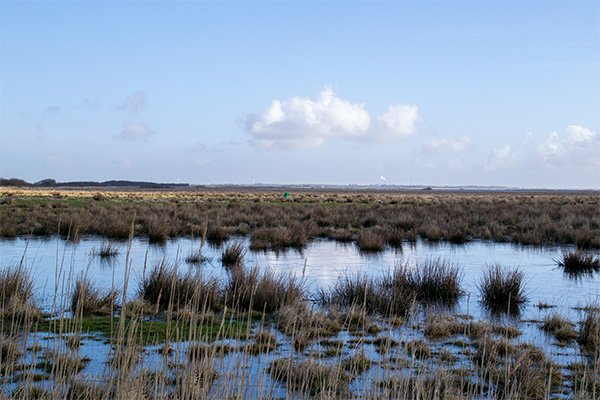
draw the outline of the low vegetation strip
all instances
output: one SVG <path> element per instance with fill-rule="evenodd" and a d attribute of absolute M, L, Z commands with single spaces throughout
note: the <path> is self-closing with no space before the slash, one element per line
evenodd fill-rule
<path fill-rule="evenodd" d="M 594 194 L 553 192 L 549 193 L 431 192 L 313 191 L 299 191 L 286 198 L 279 191 L 112 191 L 24 190 L 5 188 L 0 191 L 0 236 L 7 237 L 30 234 L 44 236 L 58 234 L 68 235 L 95 234 L 117 239 L 128 237 L 134 215 L 134 235 L 147 237 L 154 241 L 189 235 L 197 235 L 208 227 L 206 238 L 212 241 L 223 241 L 234 235 L 250 235 L 253 249 L 301 248 L 315 238 L 323 237 L 341 241 L 354 241 L 363 251 L 380 251 L 389 246 L 396 247 L 404 240 L 412 241 L 418 236 L 432 241 L 441 240 L 457 243 L 478 239 L 536 245 L 560 243 L 574 245 L 581 249 L 600 248 L 600 197 Z"/>

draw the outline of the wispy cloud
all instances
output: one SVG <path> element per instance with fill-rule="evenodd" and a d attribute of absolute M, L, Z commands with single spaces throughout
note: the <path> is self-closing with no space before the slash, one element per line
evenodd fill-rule
<path fill-rule="evenodd" d="M 131 141 L 146 141 L 150 137 L 157 134 L 154 131 L 150 130 L 146 124 L 142 123 L 138 124 L 126 122 L 123 122 L 123 130 L 118 134 L 113 137 L 120 140 Z"/>
<path fill-rule="evenodd" d="M 463 153 L 472 149 L 472 139 L 467 135 L 462 136 L 464 137 L 447 139 L 431 139 L 423 144 L 417 149 L 417 153 L 424 154 L 456 154 Z"/>
<path fill-rule="evenodd" d="M 139 90 L 137 90 L 133 95 L 126 98 L 121 105 L 116 106 L 116 109 L 133 113 L 137 113 L 139 109 L 145 106 L 147 99 L 145 93 Z"/>
<path fill-rule="evenodd" d="M 573 169 L 596 171 L 600 168 L 600 135 L 583 126 L 577 125 L 570 125 L 562 135 L 555 131 L 551 133 L 538 145 L 533 144 L 533 137 L 532 133 L 527 133 L 523 141 L 516 145 L 507 144 L 494 149 L 490 153 L 484 166 L 489 170 L 512 169 L 529 169 L 534 168 L 539 169 L 550 168 Z"/>
<path fill-rule="evenodd" d="M 330 86 L 326 86 L 315 99 L 292 97 L 284 101 L 274 100 L 271 105 L 260 114 L 248 114 L 243 120 L 245 129 L 251 136 L 250 143 L 255 147 L 263 149 L 288 149 L 299 150 L 315 148 L 336 139 L 359 141 L 384 142 L 398 141 L 418 133 L 416 124 L 423 121 L 416 106 L 402 105 L 390 106 L 386 113 L 373 119 L 366 110 L 364 103 L 351 103 L 338 97 Z"/>

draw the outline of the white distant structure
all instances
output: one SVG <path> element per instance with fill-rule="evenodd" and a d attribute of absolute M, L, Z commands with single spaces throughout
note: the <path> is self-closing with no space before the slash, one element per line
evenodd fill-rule
<path fill-rule="evenodd" d="M 386 178 L 384 176 L 380 176 L 380 180 L 382 181 L 382 184 L 385 184 Z"/>

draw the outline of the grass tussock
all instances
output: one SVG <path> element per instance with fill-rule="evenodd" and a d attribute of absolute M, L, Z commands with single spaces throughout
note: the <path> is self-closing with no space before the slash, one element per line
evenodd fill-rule
<path fill-rule="evenodd" d="M 288 389 L 315 396 L 317 395 L 323 398 L 338 398 L 339 395 L 347 392 L 350 377 L 345 372 L 338 368 L 311 360 L 296 362 L 286 358 L 281 358 L 273 361 L 269 368 L 269 373 L 273 378 L 286 383 Z"/>
<path fill-rule="evenodd" d="M 138 297 L 156 307 L 158 311 L 181 310 L 188 308 L 199 310 L 219 310 L 222 305 L 222 295 L 218 281 L 213 278 L 205 279 L 201 274 L 190 271 L 181 271 L 176 263 L 171 264 L 163 260 L 154 267 L 147 276 L 143 277 L 138 287 Z"/>
<path fill-rule="evenodd" d="M 493 313 L 503 313 L 518 314 L 528 299 L 525 293 L 524 284 L 524 273 L 517 268 L 511 269 L 495 264 L 496 265 L 487 266 L 483 273 L 478 285 L 480 296 L 480 301 L 482 305 Z"/>
<path fill-rule="evenodd" d="M 374 229 L 364 229 L 359 232 L 356 239 L 356 244 L 359 250 L 363 252 L 380 252 L 384 250 L 386 242 L 386 238 L 382 234 L 378 232 Z"/>
<path fill-rule="evenodd" d="M 112 315 L 119 307 L 119 299 L 120 291 L 115 289 L 105 290 L 96 287 L 94 283 L 87 274 L 82 274 L 76 279 L 75 287 L 71 296 L 71 310 L 74 315 L 81 315 L 85 316 L 94 315 Z"/>
<path fill-rule="evenodd" d="M 229 280 L 226 290 L 226 296 L 229 306 L 237 310 L 252 310 L 269 313 L 275 312 L 287 305 L 295 303 L 302 300 L 305 296 L 302 281 L 291 275 L 278 275 L 272 270 L 268 269 L 262 270 L 257 266 L 249 268 L 244 265 L 239 265 L 229 270 Z"/>
<path fill-rule="evenodd" d="M 592 253 L 586 252 L 576 249 L 577 250 L 564 251 L 560 259 L 555 262 L 563 269 L 565 273 L 570 274 L 587 273 L 587 274 L 600 271 L 600 256 Z"/>
<path fill-rule="evenodd" d="M 590 307 L 586 312 L 584 320 L 580 322 L 580 331 L 577 339 L 579 343 L 586 352 L 596 355 L 596 357 L 600 357 L 600 312 Z"/>
<path fill-rule="evenodd" d="M 109 242 L 103 242 L 98 249 L 94 248 L 92 250 L 92 254 L 96 255 L 102 259 L 109 259 L 114 258 L 119 255 L 119 250 L 117 245 L 113 243 Z"/>
<path fill-rule="evenodd" d="M 0 317 L 4 318 L 9 317 L 16 317 L 22 320 L 24 318 L 27 320 L 39 318 L 40 313 L 39 309 L 35 306 L 34 297 L 35 283 L 30 270 L 21 263 L 15 266 L 0 269 Z"/>
<path fill-rule="evenodd" d="M 222 254 L 221 260 L 223 265 L 230 267 L 242 264 L 243 263 L 243 259 L 246 253 L 246 250 L 242 242 L 233 242 L 235 243 L 228 244 Z"/>
<path fill-rule="evenodd" d="M 573 323 L 556 313 L 554 313 L 545 317 L 541 326 L 540 325 L 540 329 L 551 334 L 558 340 L 561 342 L 566 342 L 574 340 L 578 337 L 578 334 Z"/>

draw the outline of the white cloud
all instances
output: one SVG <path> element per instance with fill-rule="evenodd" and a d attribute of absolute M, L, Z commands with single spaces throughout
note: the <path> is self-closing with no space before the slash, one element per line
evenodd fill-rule
<path fill-rule="evenodd" d="M 464 137 L 448 139 L 433 139 L 421 145 L 417 150 L 418 153 L 427 154 L 456 154 L 466 152 L 472 148 L 472 141 L 468 135 L 462 136 Z"/>
<path fill-rule="evenodd" d="M 513 150 L 510 145 L 505 145 L 498 148 L 493 149 L 487 159 L 485 165 L 487 170 L 507 169 L 514 166 L 516 158 Z"/>
<path fill-rule="evenodd" d="M 135 113 L 146 104 L 146 94 L 138 89 L 132 96 L 128 96 L 121 105 L 116 107 L 119 110 L 127 111 Z"/>
<path fill-rule="evenodd" d="M 558 167 L 571 167 L 600 166 L 600 136 L 597 132 L 593 132 L 587 128 L 577 125 L 573 125 L 566 128 L 565 135 L 560 135 L 556 132 L 552 132 L 538 148 L 537 153 L 542 163 L 547 166 Z"/>
<path fill-rule="evenodd" d="M 387 112 L 376 118 L 378 125 L 373 133 L 378 141 L 391 142 L 400 140 L 410 136 L 414 136 L 418 134 L 416 123 L 423 122 L 423 118 L 419 115 L 417 106 L 413 105 L 412 106 L 399 104 L 394 106 L 390 105 Z"/>
<path fill-rule="evenodd" d="M 245 129 L 252 137 L 250 141 L 253 146 L 264 149 L 307 149 L 319 147 L 331 140 L 338 139 L 372 141 L 395 141 L 418 133 L 415 123 L 423 121 L 416 106 L 407 106 L 403 105 L 391 106 L 385 114 L 376 118 L 376 123 L 372 124 L 372 118 L 366 110 L 364 103 L 351 103 L 338 97 L 331 87 L 327 86 L 317 96 L 315 100 L 307 98 L 293 97 L 283 102 L 276 100 L 261 114 L 249 114 L 244 119 Z"/>
<path fill-rule="evenodd" d="M 565 133 L 561 135 L 555 131 L 549 134 L 542 143 L 536 146 L 532 142 L 533 136 L 529 131 L 522 142 L 516 146 L 506 145 L 493 149 L 486 161 L 486 169 L 490 170 L 503 169 L 530 169 L 535 168 L 539 169 L 548 168 L 577 169 L 595 169 L 600 168 L 600 135 L 587 128 L 577 125 L 571 125 L 565 129 Z"/>
<path fill-rule="evenodd" d="M 142 123 L 138 124 L 131 123 L 127 122 L 123 122 L 123 129 L 120 134 L 113 136 L 117 139 L 129 141 L 145 141 L 151 136 L 157 134 L 153 131 L 151 131 L 147 125 Z"/>

